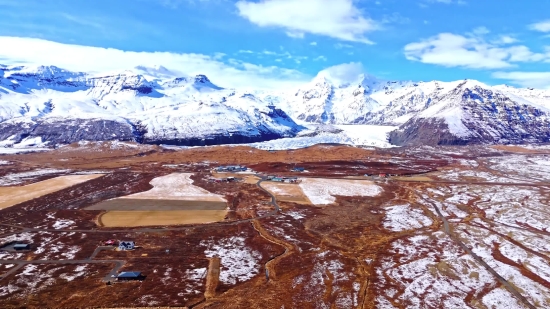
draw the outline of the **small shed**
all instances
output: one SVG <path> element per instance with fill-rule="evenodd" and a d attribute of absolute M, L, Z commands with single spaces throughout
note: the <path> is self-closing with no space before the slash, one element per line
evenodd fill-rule
<path fill-rule="evenodd" d="M 130 250 L 134 250 L 135 248 L 135 242 L 133 241 L 121 241 L 119 244 L 118 248 L 123 251 Z"/>
<path fill-rule="evenodd" d="M 14 250 L 29 250 L 31 249 L 29 244 L 15 244 L 13 247 Z"/>
<path fill-rule="evenodd" d="M 291 170 L 294 172 L 304 172 L 305 170 L 305 168 L 301 167 L 296 167 Z"/>
<path fill-rule="evenodd" d="M 136 280 L 141 281 L 145 279 L 145 275 L 144 277 L 141 272 L 131 271 L 127 271 L 129 272 L 122 272 L 115 278 L 119 281 L 129 281 Z"/>

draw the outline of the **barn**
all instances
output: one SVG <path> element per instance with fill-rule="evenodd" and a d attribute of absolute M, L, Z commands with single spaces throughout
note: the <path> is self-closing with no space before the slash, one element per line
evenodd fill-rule
<path fill-rule="evenodd" d="M 141 272 L 131 271 L 127 271 L 129 272 L 122 272 L 116 277 L 117 281 L 132 281 L 134 280 L 141 281 L 145 279 L 145 275 L 144 277 Z"/>
<path fill-rule="evenodd" d="M 29 250 L 31 249 L 29 244 L 15 244 L 13 247 L 13 249 L 18 251 L 21 250 Z"/>

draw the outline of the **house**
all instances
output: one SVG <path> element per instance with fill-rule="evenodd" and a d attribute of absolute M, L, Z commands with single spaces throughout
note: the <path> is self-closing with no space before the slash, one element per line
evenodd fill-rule
<path fill-rule="evenodd" d="M 265 178 L 268 180 L 271 180 L 276 177 L 272 175 L 269 175 Z"/>
<path fill-rule="evenodd" d="M 29 244 L 15 244 L 13 247 L 14 250 L 29 250 L 31 249 Z"/>
<path fill-rule="evenodd" d="M 121 241 L 118 246 L 119 250 L 123 251 L 130 250 L 134 250 L 135 248 L 135 242 L 133 241 Z"/>
<path fill-rule="evenodd" d="M 142 275 L 141 272 L 131 271 L 127 272 L 122 272 L 115 278 L 119 281 L 126 281 L 137 280 L 141 281 L 145 279 L 145 276 Z"/>
<path fill-rule="evenodd" d="M 271 181 L 278 182 L 283 182 L 283 179 L 278 177 L 275 177 L 271 179 Z"/>
<path fill-rule="evenodd" d="M 384 173 L 380 173 L 379 176 L 379 177 L 384 178 L 388 177 L 386 176 L 388 175 Z"/>
<path fill-rule="evenodd" d="M 301 167 L 296 167 L 291 170 L 294 172 L 304 172 L 305 170 L 305 168 Z"/>

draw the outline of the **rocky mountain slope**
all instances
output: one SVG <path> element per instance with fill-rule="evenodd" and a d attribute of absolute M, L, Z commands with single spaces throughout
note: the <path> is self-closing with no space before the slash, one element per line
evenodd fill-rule
<path fill-rule="evenodd" d="M 204 75 L 177 77 L 166 68 L 150 68 L 138 67 L 128 71 L 94 75 L 69 71 L 54 67 L 17 67 L 0 65 L 0 146 L 39 144 L 53 145 L 70 143 L 82 140 L 119 140 L 158 144 L 187 145 L 205 145 L 229 143 L 251 143 L 295 136 L 305 128 L 298 124 L 361 125 L 381 125 L 399 127 L 388 135 L 389 142 L 396 145 L 549 142 L 550 138 L 550 91 L 499 86 L 490 86 L 471 80 L 448 82 L 433 81 L 429 82 L 387 81 L 361 74 L 356 80 L 349 82 L 336 81 L 321 73 L 308 84 L 278 91 L 240 91 L 218 87 Z M 330 136 L 330 142 L 337 140 L 338 136 Z"/>
<path fill-rule="evenodd" d="M 55 67 L 40 67 L 36 68 L 0 66 L 0 139 L 6 145 L 24 143 L 28 139 L 50 145 L 71 143 L 82 140 L 128 140 L 147 143 L 186 145 L 207 145 L 225 143 L 255 142 L 284 137 L 292 137 L 302 129 L 285 112 L 270 106 L 251 95 L 239 94 L 232 90 L 223 89 L 213 84 L 206 76 L 200 75 L 192 77 L 164 78 L 148 75 L 147 71 L 139 69 L 100 76 L 91 76 L 84 73 L 69 72 Z"/>

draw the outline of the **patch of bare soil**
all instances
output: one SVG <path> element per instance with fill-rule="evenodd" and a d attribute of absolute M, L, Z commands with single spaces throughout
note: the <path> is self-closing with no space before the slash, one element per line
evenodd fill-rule
<path fill-rule="evenodd" d="M 91 175 L 79 175 L 61 176 L 36 183 L 18 187 L 0 187 L 0 209 L 2 209 L 46 195 L 60 190 L 69 187 L 103 176 L 102 174 L 93 174 Z"/>
<path fill-rule="evenodd" d="M 150 210 L 148 211 L 109 211 L 99 216 L 98 221 L 99 225 L 105 227 L 129 227 L 152 226 L 184 225 L 187 224 L 200 224 L 218 222 L 224 220 L 227 214 L 227 210 L 174 210 L 164 211 Z"/>

